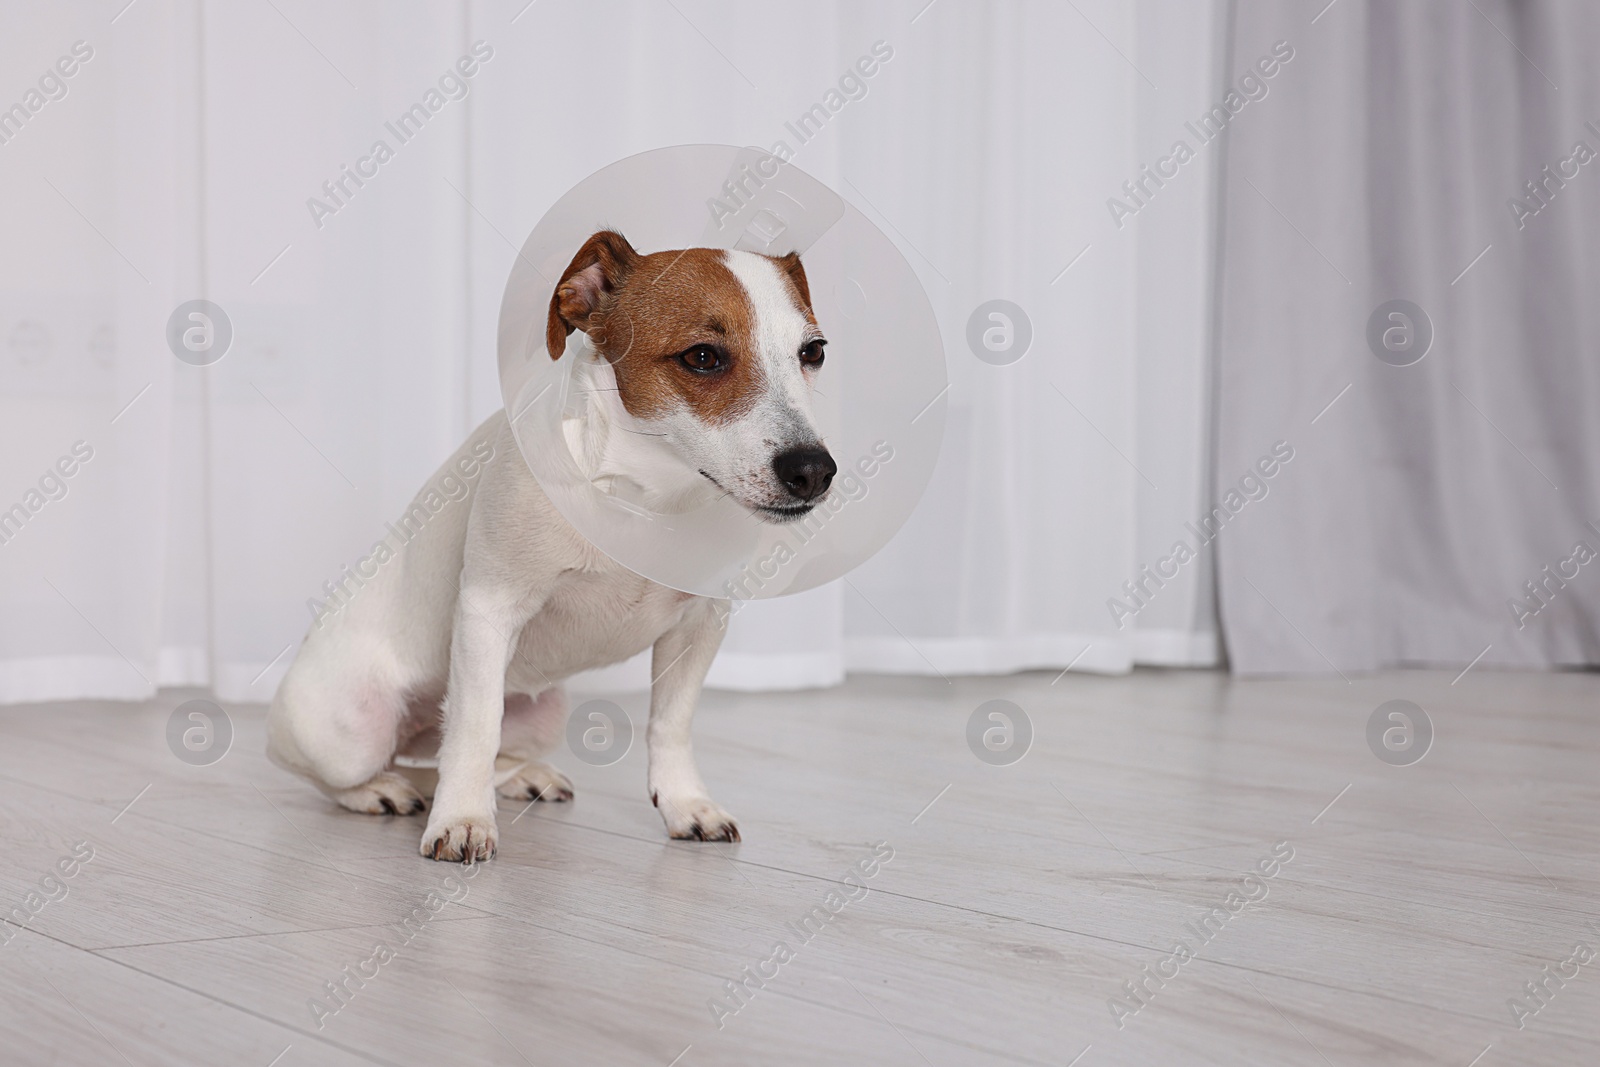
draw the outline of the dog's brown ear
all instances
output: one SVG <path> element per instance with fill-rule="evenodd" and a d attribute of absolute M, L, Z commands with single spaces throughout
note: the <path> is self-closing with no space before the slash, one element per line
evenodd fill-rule
<path fill-rule="evenodd" d="M 774 261 L 778 266 L 790 279 L 796 288 L 806 310 L 811 312 L 812 308 L 807 278 L 798 253 L 791 252 L 781 257 L 776 257 Z"/>
<path fill-rule="evenodd" d="M 564 352 L 566 338 L 575 329 L 588 331 L 592 316 L 602 309 L 641 258 L 621 233 L 603 229 L 595 233 L 585 242 L 565 270 L 552 295 L 547 322 L 547 349 L 552 359 L 559 359 Z"/>

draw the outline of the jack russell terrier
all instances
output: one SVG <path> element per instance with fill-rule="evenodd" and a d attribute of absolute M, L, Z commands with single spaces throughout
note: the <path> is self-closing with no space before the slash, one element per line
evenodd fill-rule
<path fill-rule="evenodd" d="M 581 671 L 617 663 L 652 647 L 652 684 L 647 737 L 649 793 L 673 839 L 739 841 L 734 819 L 711 799 L 694 763 L 689 729 L 695 704 L 725 631 L 729 602 L 680 592 L 639 576 L 592 547 L 554 508 L 521 457 L 504 411 L 497 412 L 445 463 L 436 481 L 473 468 L 488 440 L 494 449 L 465 500 L 442 509 L 340 611 L 310 630 L 272 703 L 268 720 L 268 756 L 354 812 L 416 814 L 426 810 L 423 792 L 396 766 L 396 757 L 438 756 L 437 787 L 419 851 L 432 859 L 469 862 L 491 858 L 497 849 L 496 795 L 519 800 L 570 801 L 571 781 L 541 759 L 563 738 L 568 705 L 560 682 Z M 827 492 L 837 468 L 817 432 L 810 396 L 826 343 L 813 314 L 808 284 L 800 259 L 702 247 L 642 255 L 609 229 L 590 236 L 563 273 L 549 305 L 545 343 L 552 359 L 562 356 L 572 330 L 583 331 L 600 357 L 574 368 L 593 399 L 586 425 L 563 425 L 575 459 L 597 485 L 625 478 L 645 505 L 678 511 L 726 494 L 767 522 L 789 522 L 806 515 Z"/>

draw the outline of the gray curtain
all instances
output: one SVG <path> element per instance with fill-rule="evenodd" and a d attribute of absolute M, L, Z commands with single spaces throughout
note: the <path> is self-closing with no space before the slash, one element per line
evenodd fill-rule
<path fill-rule="evenodd" d="M 1600 4 L 1504 0 L 1238 1 L 1226 66 L 1234 85 L 1282 40 L 1294 53 L 1228 121 L 1223 169 L 1216 330 L 1215 490 L 1220 612 L 1230 661 L 1238 672 L 1355 672 L 1404 665 L 1536 667 L 1600 663 L 1600 322 L 1600 66 Z"/>

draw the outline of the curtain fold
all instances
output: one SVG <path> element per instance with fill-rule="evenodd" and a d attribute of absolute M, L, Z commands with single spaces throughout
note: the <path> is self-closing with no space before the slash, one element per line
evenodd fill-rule
<path fill-rule="evenodd" d="M 1349 672 L 1403 665 L 1578 666 L 1600 661 L 1600 570 L 1586 565 L 1600 547 L 1600 464 L 1593 413 L 1600 394 L 1593 328 L 1600 207 L 1600 111 L 1600 78 L 1587 51 L 1600 27 L 1600 9 L 1577 2 L 1343 2 L 1312 18 L 1302 5 L 1240 0 L 1231 51 L 1237 69 L 1285 41 L 1296 53 L 1265 101 L 1251 104 L 1233 125 L 1225 185 L 1216 494 L 1219 498 L 1280 442 L 1293 449 L 1261 500 L 1247 500 L 1219 537 L 1221 610 L 1231 663 L 1243 672 Z"/>
<path fill-rule="evenodd" d="M 0 147 L 0 238 L 19 253 L 0 263 L 0 506 L 27 512 L 0 547 L 0 701 L 147 696 L 159 685 L 206 685 L 227 700 L 267 700 L 312 618 L 308 604 L 369 548 L 442 458 L 499 403 L 494 333 L 502 287 L 518 245 L 552 202 L 587 174 L 628 154 L 674 143 L 787 144 L 797 164 L 832 185 L 892 237 L 921 277 L 941 323 L 951 378 L 949 431 L 932 486 L 900 537 L 845 582 L 738 613 L 710 684 L 755 690 L 834 684 L 849 670 L 955 675 L 1035 668 L 1124 671 L 1137 662 L 1202 665 L 1217 661 L 1208 552 L 1151 592 L 1140 568 L 1156 565 L 1208 494 L 1210 287 L 1215 153 L 1204 153 L 1131 220 L 1109 207 L 1214 95 L 1215 4 L 823 5 L 459 3 L 393 10 L 381 4 L 248 6 L 145 0 L 116 17 L 53 9 L 20 15 L 0 49 L 6 70 L 43 73 L 79 39 L 95 49 L 68 86 Z M 173 309 L 200 297 L 224 309 L 234 336 L 226 356 L 208 367 L 178 361 L 165 340 Z M 974 311 L 995 298 L 1020 305 L 1031 324 L 1032 346 L 1008 366 L 981 361 L 966 340 Z M 59 499 L 26 494 L 81 439 L 94 447 Z M 580 687 L 642 686 L 649 668 L 639 660 L 581 680 Z M 823 131 L 800 142 L 791 122 L 819 102 L 831 110 Z M 875 48 L 893 52 L 859 88 L 841 82 Z M 429 117 L 415 128 L 393 128 L 421 102 Z M 1114 610 L 1140 581 L 1137 611 Z"/>

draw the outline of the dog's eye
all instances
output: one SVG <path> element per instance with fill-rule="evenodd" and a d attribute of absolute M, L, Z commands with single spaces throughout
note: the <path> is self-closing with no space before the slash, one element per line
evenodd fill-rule
<path fill-rule="evenodd" d="M 723 369 L 726 363 L 721 353 L 711 345 L 697 345 L 679 354 L 678 359 L 689 370 L 703 374 Z"/>
<path fill-rule="evenodd" d="M 803 365 L 810 367 L 816 367 L 821 365 L 825 359 L 824 347 L 827 342 L 823 339 L 815 339 L 803 346 L 800 352 L 800 359 Z"/>

